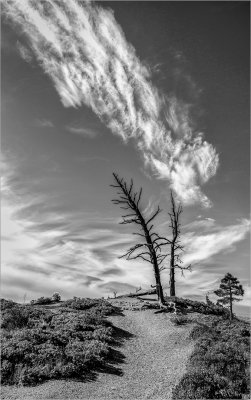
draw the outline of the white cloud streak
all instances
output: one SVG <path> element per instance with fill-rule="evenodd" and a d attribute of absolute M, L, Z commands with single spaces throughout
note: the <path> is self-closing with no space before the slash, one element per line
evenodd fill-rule
<path fill-rule="evenodd" d="M 113 133 L 122 137 L 125 142 L 132 137 L 142 153 L 145 165 L 150 167 L 157 178 L 168 180 L 179 198 L 187 205 L 198 201 L 206 207 L 210 206 L 210 201 L 202 192 L 200 186 L 209 180 L 216 172 L 219 160 L 214 147 L 203 139 L 203 134 L 194 131 L 189 114 L 189 106 L 174 98 L 160 93 L 151 82 L 151 70 L 139 60 L 132 45 L 128 43 L 122 30 L 116 21 L 112 11 L 96 5 L 92 2 L 79 2 L 75 0 L 47 1 L 39 2 L 32 0 L 2 1 L 2 10 L 7 19 L 20 28 L 28 40 L 21 54 L 28 61 L 33 54 L 43 70 L 51 79 L 65 107 L 79 107 L 84 104 L 92 109 L 95 113 Z"/>
<path fill-rule="evenodd" d="M 249 286 L 244 286 L 244 294 L 243 301 L 239 304 L 246 307 L 248 307 L 250 308 L 251 302 L 251 287 Z"/>
<path fill-rule="evenodd" d="M 64 296 L 71 296 L 75 295 L 97 297 L 105 293 L 110 280 L 121 276 L 129 284 L 139 283 L 140 276 L 143 270 L 139 271 L 124 267 L 124 260 L 117 259 L 134 240 L 131 234 L 119 232 L 117 221 L 94 214 L 88 214 L 84 219 L 74 213 L 59 213 L 40 209 L 37 213 L 31 212 L 38 199 L 34 199 L 33 195 L 22 192 L 20 197 L 15 186 L 18 171 L 16 166 L 10 165 L 4 157 L 2 163 L 2 182 L 1 227 L 2 237 L 1 270 L 2 296 L 11 296 L 16 300 L 21 300 L 24 293 L 29 292 L 29 299 L 44 295 L 50 295 L 57 290 Z M 105 284 L 104 289 L 98 288 L 99 283 Z M 47 202 L 46 198 L 40 197 L 41 202 Z"/>
<path fill-rule="evenodd" d="M 96 137 L 97 135 L 97 131 L 94 130 L 94 129 L 82 127 L 76 126 L 66 126 L 66 128 L 65 129 L 71 133 L 73 133 L 79 135 L 83 137 L 92 139 Z"/>
<path fill-rule="evenodd" d="M 202 234 L 195 232 L 189 232 L 184 235 L 183 242 L 186 249 L 186 253 L 183 258 L 184 264 L 198 264 L 206 261 L 208 262 L 214 255 L 231 250 L 235 244 L 244 239 L 250 231 L 250 221 L 246 219 L 242 219 L 239 223 L 225 227 L 217 226 L 207 219 L 204 221 L 207 226 L 207 231 Z M 202 221 L 198 221 L 197 227 L 201 228 Z M 190 228 L 195 227 L 195 223 L 191 223 Z M 204 224 L 203 228 L 205 228 Z"/>
<path fill-rule="evenodd" d="M 43 118 L 41 119 L 36 119 L 34 123 L 35 125 L 36 126 L 42 128 L 53 128 L 54 126 L 53 122 L 47 119 Z"/>

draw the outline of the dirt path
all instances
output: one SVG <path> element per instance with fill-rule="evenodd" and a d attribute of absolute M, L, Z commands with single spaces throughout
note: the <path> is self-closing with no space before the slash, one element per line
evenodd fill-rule
<path fill-rule="evenodd" d="M 123 371 L 122 375 L 99 373 L 96 380 L 91 380 L 87 382 L 65 381 L 50 381 L 33 388 L 2 387 L 2 399 L 74 399 L 91 400 L 98 399 L 102 400 L 133 399 L 149 399 L 164 400 L 171 399 L 172 388 L 178 383 L 185 371 L 187 361 L 194 345 L 188 338 L 192 325 L 174 326 L 170 321 L 170 313 L 154 314 L 154 310 L 134 311 L 130 310 L 123 310 L 124 316 L 113 316 L 109 318 L 114 325 L 119 328 L 118 331 L 129 337 L 124 340 L 122 346 L 114 349 L 116 353 L 120 354 L 118 367 Z"/>

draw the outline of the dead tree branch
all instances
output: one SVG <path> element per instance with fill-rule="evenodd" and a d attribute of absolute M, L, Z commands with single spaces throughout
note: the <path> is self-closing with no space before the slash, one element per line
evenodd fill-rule
<path fill-rule="evenodd" d="M 151 232 L 154 227 L 153 222 L 162 210 L 158 207 L 148 219 L 143 214 L 141 207 L 142 187 L 138 192 L 134 190 L 134 184 L 132 179 L 129 186 L 123 178 L 121 178 L 115 173 L 113 173 L 115 184 L 110 186 L 117 190 L 118 198 L 112 200 L 113 204 L 119 205 L 121 209 L 128 210 L 128 214 L 122 215 L 122 220 L 121 224 L 137 224 L 140 231 L 132 233 L 139 236 L 144 241 L 141 243 L 137 243 L 133 246 L 123 255 L 120 258 L 124 257 L 129 260 L 141 259 L 150 263 L 153 265 L 156 284 L 156 289 L 159 301 L 162 305 L 164 300 L 160 276 L 160 265 L 165 259 L 166 255 L 162 253 L 162 247 L 170 242 L 167 239 L 159 236 L 156 232 Z"/>
<path fill-rule="evenodd" d="M 181 254 L 184 250 L 184 247 L 181 242 L 180 237 L 181 229 L 180 216 L 183 211 L 181 204 L 177 206 L 171 190 L 171 212 L 167 214 L 169 214 L 170 219 L 170 223 L 169 227 L 171 228 L 172 236 L 171 240 L 169 242 L 171 248 L 170 257 L 170 296 L 175 296 L 175 270 L 180 269 L 183 276 L 185 270 L 191 271 L 191 265 L 185 266 L 182 265 L 183 261 L 181 259 Z"/>

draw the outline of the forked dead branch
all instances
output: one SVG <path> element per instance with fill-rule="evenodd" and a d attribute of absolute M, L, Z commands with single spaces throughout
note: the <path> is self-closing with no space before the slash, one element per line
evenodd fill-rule
<path fill-rule="evenodd" d="M 180 237 L 181 229 L 180 216 L 183 211 L 181 204 L 176 205 L 173 194 L 171 190 L 171 212 L 167 214 L 169 214 L 170 219 L 170 223 L 169 228 L 171 228 L 172 236 L 171 240 L 169 240 L 170 248 L 170 296 L 176 296 L 175 285 L 175 270 L 180 269 L 183 276 L 184 270 L 188 270 L 191 271 L 191 265 L 186 266 L 182 265 L 183 263 L 181 258 L 181 254 L 184 250 L 184 247 L 181 242 Z"/>
<path fill-rule="evenodd" d="M 162 252 L 162 248 L 171 242 L 153 231 L 154 227 L 153 221 L 161 211 L 159 207 L 153 213 L 150 217 L 147 218 L 142 210 L 141 205 L 142 187 L 138 192 L 134 190 L 133 180 L 132 179 L 129 186 L 124 179 L 119 177 L 116 173 L 113 173 L 115 184 L 110 185 L 118 190 L 117 194 L 118 198 L 112 200 L 113 203 L 120 206 L 120 208 L 128 212 L 124 215 L 122 215 L 123 220 L 120 224 L 138 224 L 139 232 L 132 233 L 142 238 L 142 242 L 138 242 L 133 246 L 123 255 L 120 258 L 124 257 L 128 260 L 140 259 L 145 261 L 151 263 L 153 267 L 156 285 L 156 291 L 160 305 L 163 306 L 164 302 L 163 290 L 161 282 L 160 271 L 160 266 L 168 255 Z"/>

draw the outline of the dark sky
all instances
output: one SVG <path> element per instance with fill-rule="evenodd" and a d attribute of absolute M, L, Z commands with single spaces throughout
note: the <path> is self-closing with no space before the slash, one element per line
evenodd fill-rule
<path fill-rule="evenodd" d="M 56 290 L 66 297 L 76 295 L 99 296 L 117 289 L 121 291 L 149 285 L 153 279 L 150 267 L 117 259 L 132 242 L 131 230 L 118 225 L 120 211 L 111 204 L 112 190 L 110 186 L 113 170 L 128 179 L 133 177 L 137 186 L 144 186 L 143 205 L 149 213 L 159 202 L 164 210 L 157 223 L 158 228 L 168 235 L 166 224 L 171 185 L 184 207 L 182 220 L 185 249 L 184 261 L 193 263 L 193 273 L 177 278 L 180 295 L 203 296 L 217 285 L 221 277 L 228 271 L 238 276 L 246 289 L 246 305 L 250 296 L 249 275 L 249 244 L 248 237 L 250 212 L 249 143 L 249 2 L 104 2 L 84 6 L 75 23 L 72 17 L 76 3 L 63 1 L 55 14 L 38 1 L 35 9 L 26 1 L 22 5 L 4 5 L 2 27 L 2 78 L 3 226 L 3 292 L 20 300 L 26 291 L 29 297 L 50 294 Z M 168 292 L 168 276 L 167 271 L 162 278 Z M 85 78 L 88 86 L 81 86 Z"/>

